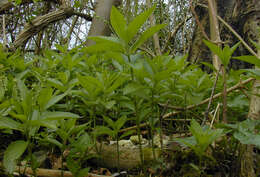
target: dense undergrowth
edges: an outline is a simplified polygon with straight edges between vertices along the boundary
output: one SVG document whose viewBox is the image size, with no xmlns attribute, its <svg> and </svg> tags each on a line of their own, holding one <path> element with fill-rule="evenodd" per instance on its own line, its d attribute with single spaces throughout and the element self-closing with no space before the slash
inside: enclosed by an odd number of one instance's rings
<svg viewBox="0 0 260 177">
<path fill-rule="evenodd" d="M 152 58 L 137 49 L 148 39 L 165 25 L 155 25 L 135 38 L 139 30 L 154 9 L 147 10 L 127 25 L 123 16 L 113 7 L 111 15 L 111 24 L 117 37 L 89 37 L 97 43 L 89 47 L 80 47 L 68 50 L 67 46 L 56 46 L 59 52 L 50 50 L 44 51 L 42 56 L 24 55 L 19 51 L 12 53 L 5 52 L 1 48 L 0 57 L 0 109 L 1 157 L 6 174 L 12 174 L 16 165 L 22 162 L 31 167 L 35 176 L 39 167 L 52 168 L 46 161 L 52 155 L 61 157 L 61 170 L 68 170 L 75 176 L 84 176 L 94 168 L 87 161 L 93 157 L 90 151 L 98 148 L 97 143 L 106 140 L 117 140 L 116 146 L 118 158 L 114 158 L 120 171 L 120 151 L 118 142 L 122 139 L 128 139 L 132 135 L 137 135 L 140 142 L 142 134 L 150 139 L 153 148 L 153 135 L 158 134 L 162 136 L 185 133 L 185 138 L 172 139 L 168 149 L 151 167 L 147 168 L 143 156 L 143 147 L 139 145 L 139 154 L 143 173 L 151 173 L 155 175 L 174 176 L 208 176 L 219 173 L 223 174 L 239 170 L 239 149 L 240 143 L 260 146 L 260 136 L 254 132 L 259 129 L 259 122 L 246 119 L 249 107 L 250 92 L 251 84 L 241 85 L 227 95 L 227 119 L 229 124 L 222 124 L 222 97 L 213 99 L 206 121 L 204 119 L 208 104 L 200 104 L 204 100 L 210 97 L 213 87 L 218 94 L 223 90 L 223 80 L 220 76 L 215 86 L 216 72 L 206 73 L 197 65 L 191 64 L 186 61 L 187 56 L 171 56 L 166 54 Z M 260 77 L 256 70 L 248 70 L 252 73 L 244 74 L 247 70 L 227 70 L 228 63 L 236 47 L 221 49 L 210 43 L 205 42 L 211 50 L 219 55 L 227 72 L 226 82 L 228 88 L 251 77 Z M 177 148 L 171 147 L 174 141 L 186 147 Z M 125 129 L 133 126 L 137 126 L 129 130 Z M 199 104 L 193 108 L 188 107 Z M 246 56 L 239 59 L 245 60 Z"/>
</svg>

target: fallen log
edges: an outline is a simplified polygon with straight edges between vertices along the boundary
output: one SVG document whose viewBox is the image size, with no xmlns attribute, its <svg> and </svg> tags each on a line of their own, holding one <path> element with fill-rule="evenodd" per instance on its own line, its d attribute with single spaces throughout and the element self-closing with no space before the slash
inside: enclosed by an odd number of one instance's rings
<svg viewBox="0 0 260 177">
<path fill-rule="evenodd" d="M 37 168 L 36 172 L 37 176 L 42 177 L 61 177 L 62 175 L 62 171 L 60 170 L 56 170 L 40 168 Z M 27 175 L 32 175 L 34 174 L 32 168 L 23 166 L 16 166 L 15 171 L 21 174 L 24 173 Z M 72 173 L 69 171 L 63 171 L 63 177 L 74 177 Z M 90 173 L 87 173 L 89 174 L 85 177 L 107 177 L 109 176 L 102 175 L 98 175 Z M 0 162 L 0 167 L 4 167 L 3 166 Z"/>
</svg>

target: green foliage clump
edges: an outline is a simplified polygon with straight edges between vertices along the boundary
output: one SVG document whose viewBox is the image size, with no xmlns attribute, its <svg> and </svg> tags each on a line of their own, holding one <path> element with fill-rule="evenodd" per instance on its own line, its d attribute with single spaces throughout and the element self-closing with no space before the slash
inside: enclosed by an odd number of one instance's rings
<svg viewBox="0 0 260 177">
<path fill-rule="evenodd" d="M 18 160 L 27 159 L 26 163 L 31 165 L 36 176 L 36 170 L 40 165 L 35 159 L 36 148 L 47 144 L 52 145 L 59 149 L 63 161 L 67 162 L 68 169 L 76 176 L 85 176 L 90 168 L 85 168 L 84 163 L 91 155 L 88 153 L 95 145 L 98 136 L 107 134 L 117 141 L 135 132 L 120 133 L 120 130 L 129 126 L 137 125 L 137 133 L 140 140 L 142 122 L 146 124 L 151 128 L 151 137 L 156 131 L 162 132 L 163 115 L 169 112 L 167 105 L 183 108 L 185 118 L 189 116 L 193 118 L 189 130 L 193 134 L 192 138 L 178 140 L 193 149 L 200 158 L 204 156 L 207 149 L 216 139 L 223 135 L 223 129 L 202 128 L 193 116 L 200 117 L 206 107 L 199 108 L 195 111 L 188 112 L 185 108 L 190 105 L 198 104 L 209 96 L 213 86 L 214 74 L 208 74 L 202 71 L 198 65 L 189 64 L 186 60 L 187 56 L 174 56 L 164 55 L 150 58 L 138 49 L 148 38 L 165 26 L 164 24 L 152 26 L 135 39 L 135 37 L 142 26 L 154 10 L 155 6 L 140 14 L 128 24 L 121 13 L 113 7 L 111 14 L 111 24 L 116 36 L 110 37 L 94 36 L 89 39 L 96 41 L 95 45 L 88 47 L 79 47 L 69 51 L 67 46 L 56 46 L 60 53 L 49 50 L 44 52 L 43 56 L 34 56 L 26 60 L 20 52 L 10 53 L 0 52 L 0 128 L 1 134 L 13 134 L 20 132 L 22 138 L 10 143 L 5 151 L 3 160 L 6 171 L 10 174 L 14 171 Z M 235 130 L 234 137 L 242 143 L 251 144 L 255 143 L 250 137 L 253 133 L 241 128 L 252 124 L 225 125 Z M 231 49 L 227 47 L 221 50 L 209 42 L 205 42 L 213 52 L 219 55 L 226 68 L 230 58 L 237 45 Z M 248 100 L 245 100 L 241 93 L 237 93 L 229 103 L 229 107 L 236 107 L 236 102 L 243 102 L 244 107 L 248 107 Z M 241 79 L 231 74 L 233 84 Z M 217 92 L 223 88 L 220 81 L 217 86 Z M 140 144 L 140 158 L 143 162 L 143 152 Z M 67 157 L 63 155 L 68 148 L 70 151 Z M 163 108 L 161 103 L 168 103 Z M 257 143 L 259 137 L 254 135 Z M 119 158 L 119 145 L 117 147 Z M 250 72 L 255 74 L 256 70 Z"/>
</svg>

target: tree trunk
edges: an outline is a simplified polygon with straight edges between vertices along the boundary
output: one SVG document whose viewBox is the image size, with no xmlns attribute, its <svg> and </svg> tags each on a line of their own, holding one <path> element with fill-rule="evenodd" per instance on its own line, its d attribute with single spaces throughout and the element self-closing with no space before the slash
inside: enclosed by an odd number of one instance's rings
<svg viewBox="0 0 260 177">
<path fill-rule="evenodd" d="M 218 8 L 218 14 L 237 32 L 241 35 L 244 40 L 254 48 L 251 44 L 250 40 L 260 43 L 259 31 L 258 30 L 260 26 L 260 0 L 217 0 Z M 200 26 L 201 25 L 205 30 L 204 33 L 209 34 L 209 25 L 208 20 L 207 9 L 200 6 L 194 7 L 200 23 L 200 25 L 198 25 L 194 33 L 192 46 L 190 52 L 190 61 L 197 62 L 199 58 L 210 62 L 210 57 L 211 59 L 210 53 L 202 42 L 203 37 L 206 38 Z M 238 176 L 243 177 L 255 177 L 256 175 L 254 170 L 253 145 L 243 145 L 240 150 L 241 154 L 240 161 L 240 168 Z M 255 94 L 260 94 L 260 81 L 256 80 L 253 87 L 252 92 L 248 117 L 252 119 L 260 119 L 260 97 Z M 225 28 L 223 24 L 220 24 L 220 30 L 221 38 L 224 42 L 228 41 L 229 45 L 232 45 L 238 41 L 238 39 L 232 35 L 232 33 Z M 237 53 L 239 55 L 245 55 L 250 53 L 247 50 L 240 47 Z M 206 6 L 205 0 L 201 0 L 201 3 L 204 3 Z M 258 51 L 258 55 L 260 58 L 260 51 Z M 237 68 L 241 67 L 241 65 L 236 67 Z"/>
<path fill-rule="evenodd" d="M 109 36 L 111 33 L 111 31 L 108 24 L 110 17 L 110 12 L 113 5 L 115 5 L 116 6 L 121 4 L 121 0 L 98 0 L 97 2 L 97 6 L 95 10 L 95 15 L 92 21 L 92 23 L 89 31 L 88 36 Z M 95 42 L 91 40 L 87 40 L 86 43 L 87 47 L 88 46 L 95 44 Z"/>
</svg>

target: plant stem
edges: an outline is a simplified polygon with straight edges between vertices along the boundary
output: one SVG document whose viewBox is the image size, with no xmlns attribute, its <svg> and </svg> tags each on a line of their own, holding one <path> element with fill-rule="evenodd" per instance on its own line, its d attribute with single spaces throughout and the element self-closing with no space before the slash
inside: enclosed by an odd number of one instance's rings
<svg viewBox="0 0 260 177">
<path fill-rule="evenodd" d="M 118 173 L 120 170 L 120 160 L 119 162 L 120 158 L 120 154 L 119 147 L 119 142 L 118 133 L 117 136 L 116 140 L 117 142 L 116 141 L 117 147 L 117 165 Z"/>
<path fill-rule="evenodd" d="M 226 69 L 225 67 L 221 67 L 223 68 L 222 72 L 223 70 L 223 123 L 227 123 L 227 114 L 226 116 L 227 112 L 227 90 L 226 75 Z"/>
<path fill-rule="evenodd" d="M 142 169 L 144 164 L 143 154 L 141 140 L 142 142 L 141 135 L 140 120 L 140 119 L 137 106 L 136 99 L 135 100 L 135 104 L 136 116 L 137 132 L 139 144 L 139 149 L 140 155 L 141 165 Z"/>
</svg>

